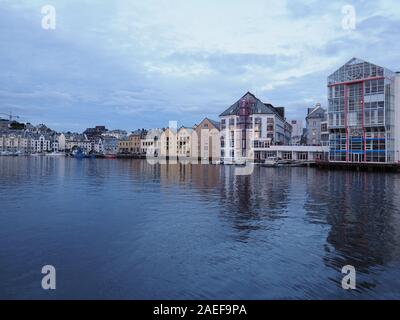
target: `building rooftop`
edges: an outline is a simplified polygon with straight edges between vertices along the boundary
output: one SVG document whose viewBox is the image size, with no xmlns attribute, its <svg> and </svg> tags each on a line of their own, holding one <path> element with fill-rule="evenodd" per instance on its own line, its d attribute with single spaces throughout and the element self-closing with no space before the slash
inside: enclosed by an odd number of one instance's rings
<svg viewBox="0 0 400 320">
<path fill-rule="evenodd" d="M 284 116 L 283 107 L 279 108 L 279 110 L 272 105 L 268 103 L 264 103 L 260 100 L 253 94 L 251 92 L 247 92 L 247 93 L 231 106 L 226 110 L 219 116 L 239 115 L 240 105 L 241 101 L 245 100 L 250 101 L 250 114 L 273 114 L 278 116 L 284 120 Z"/>
<path fill-rule="evenodd" d="M 372 78 L 379 77 L 391 77 L 395 75 L 395 73 L 388 69 L 354 57 L 345 64 L 335 71 L 335 72 L 328 76 L 328 84 L 341 83 L 356 81 L 362 79 Z"/>
</svg>

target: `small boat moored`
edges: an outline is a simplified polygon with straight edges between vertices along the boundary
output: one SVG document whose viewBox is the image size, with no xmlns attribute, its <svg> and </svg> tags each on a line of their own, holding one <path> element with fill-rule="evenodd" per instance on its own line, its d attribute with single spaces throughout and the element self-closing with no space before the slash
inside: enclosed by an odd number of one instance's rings
<svg viewBox="0 0 400 320">
<path fill-rule="evenodd" d="M 47 153 L 46 156 L 65 156 L 65 153 L 59 152 L 50 152 L 52 153 Z"/>
<path fill-rule="evenodd" d="M 265 160 L 261 165 L 261 166 L 266 167 L 275 167 L 279 165 L 279 162 L 280 158 L 276 157 L 270 157 L 266 159 Z"/>
</svg>

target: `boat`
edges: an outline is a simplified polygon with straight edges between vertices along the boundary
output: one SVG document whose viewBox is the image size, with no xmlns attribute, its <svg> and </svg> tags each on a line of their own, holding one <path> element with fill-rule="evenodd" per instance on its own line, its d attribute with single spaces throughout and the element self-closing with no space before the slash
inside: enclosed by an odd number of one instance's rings
<svg viewBox="0 0 400 320">
<path fill-rule="evenodd" d="M 234 161 L 231 159 L 225 159 L 224 161 L 223 159 L 223 164 L 226 165 L 234 165 Z"/>
<path fill-rule="evenodd" d="M 15 156 L 13 157 L 17 156 L 20 156 L 22 154 L 20 150 L 19 151 L 13 152 L 12 151 L 11 156 Z"/>
<path fill-rule="evenodd" d="M 275 167 L 279 165 L 279 158 L 277 157 L 268 157 L 261 165 L 261 166 L 266 167 Z"/>
<path fill-rule="evenodd" d="M 106 154 L 104 157 L 107 159 L 115 159 L 118 157 L 114 154 Z"/>
<path fill-rule="evenodd" d="M 86 156 L 85 152 L 81 149 L 75 149 L 71 154 L 72 157 L 78 159 L 82 159 Z"/>
<path fill-rule="evenodd" d="M 303 167 L 307 166 L 307 163 L 303 161 L 297 161 L 296 160 L 292 161 L 289 165 L 291 167 Z"/>
<path fill-rule="evenodd" d="M 238 166 L 242 166 L 246 165 L 246 160 L 244 159 L 236 159 L 234 162 L 234 164 Z"/>
<path fill-rule="evenodd" d="M 65 153 L 59 152 L 50 152 L 52 153 L 47 153 L 46 156 L 65 156 Z"/>
</svg>

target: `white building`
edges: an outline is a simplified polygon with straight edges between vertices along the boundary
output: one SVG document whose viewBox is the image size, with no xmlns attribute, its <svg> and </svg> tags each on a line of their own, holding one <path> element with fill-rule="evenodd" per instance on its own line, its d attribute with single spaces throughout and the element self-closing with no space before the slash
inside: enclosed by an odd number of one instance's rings
<svg viewBox="0 0 400 320">
<path fill-rule="evenodd" d="M 102 139 L 98 139 L 98 140 L 94 142 L 92 147 L 95 152 L 101 154 L 104 152 L 103 141 Z"/>
<path fill-rule="evenodd" d="M 179 158 L 192 157 L 197 157 L 197 144 L 194 148 L 193 144 L 198 141 L 191 136 L 197 133 L 191 128 L 186 127 L 182 127 L 178 129 L 177 138 L 177 155 Z M 192 149 L 194 152 L 195 154 L 192 153 Z"/>
<path fill-rule="evenodd" d="M 61 133 L 58 137 L 58 147 L 59 151 L 65 151 L 66 147 L 66 135 L 65 137 L 64 133 Z"/>
<path fill-rule="evenodd" d="M 0 151 L 14 152 L 29 153 L 30 151 L 30 141 L 29 137 L 24 134 L 26 133 L 11 133 L 7 134 L 3 133 L 5 134 L 0 134 Z"/>
<path fill-rule="evenodd" d="M 152 129 L 148 131 L 148 132 L 144 138 L 145 139 L 141 139 L 141 153 L 151 157 L 156 157 L 160 155 L 161 141 L 161 136 L 163 132 L 162 129 Z"/>
<path fill-rule="evenodd" d="M 52 150 L 52 141 L 50 137 L 42 134 L 40 135 L 33 135 L 31 139 L 30 140 L 31 148 L 31 152 L 36 153 L 40 153 L 51 152 Z"/>
<path fill-rule="evenodd" d="M 303 126 L 303 122 L 302 120 L 294 119 L 296 120 L 291 120 L 290 123 L 292 127 L 291 144 L 294 145 L 300 145 L 303 134 L 304 127 Z"/>
<path fill-rule="evenodd" d="M 254 148 L 254 152 L 256 156 L 256 161 L 262 161 L 271 157 L 278 158 L 285 160 L 295 160 L 308 161 L 312 162 L 318 160 L 327 160 L 328 155 L 329 151 L 329 146 L 296 146 L 292 145 L 288 146 L 280 146 L 273 145 L 269 146 L 258 146 Z"/>
<path fill-rule="evenodd" d="M 291 137 L 292 129 L 291 125 L 285 120 L 284 113 L 284 107 L 276 108 L 270 104 L 263 103 L 252 94 L 248 92 L 240 99 L 220 115 L 221 129 L 221 157 L 223 161 L 234 161 L 247 158 L 258 157 L 253 152 L 253 145 L 289 145 Z"/>
</svg>

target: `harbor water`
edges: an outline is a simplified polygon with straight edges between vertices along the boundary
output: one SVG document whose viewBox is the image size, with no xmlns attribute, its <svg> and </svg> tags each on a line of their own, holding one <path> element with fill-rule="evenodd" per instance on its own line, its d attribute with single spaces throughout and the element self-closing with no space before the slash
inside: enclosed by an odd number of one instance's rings
<svg viewBox="0 0 400 320">
<path fill-rule="evenodd" d="M 63 157 L 0 157 L 0 298 L 5 299 L 318 299 L 400 299 L 400 174 L 321 170 L 304 167 L 255 168 L 250 176 L 237 176 L 233 166 L 213 165 L 151 165 L 144 160 L 120 159 L 75 159 Z M 57 290 L 43 290 L 41 268 L 51 264 L 56 268 Z M 353 265 L 356 271 L 356 290 L 343 290 L 342 285 L 342 266 Z"/>
</svg>

